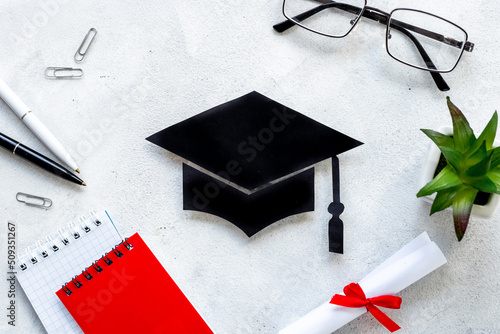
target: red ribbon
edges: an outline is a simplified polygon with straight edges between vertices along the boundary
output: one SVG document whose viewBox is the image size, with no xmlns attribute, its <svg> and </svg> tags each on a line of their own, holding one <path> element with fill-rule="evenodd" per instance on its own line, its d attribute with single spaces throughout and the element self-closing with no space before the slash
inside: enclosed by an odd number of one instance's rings
<svg viewBox="0 0 500 334">
<path fill-rule="evenodd" d="M 370 298 L 367 299 L 361 287 L 356 283 L 352 283 L 346 286 L 343 289 L 345 295 L 334 295 L 330 302 L 330 303 L 346 307 L 355 308 L 366 307 L 369 312 L 382 324 L 391 332 L 395 332 L 401 328 L 376 306 L 394 309 L 399 309 L 402 301 L 401 297 L 386 295 Z"/>
</svg>

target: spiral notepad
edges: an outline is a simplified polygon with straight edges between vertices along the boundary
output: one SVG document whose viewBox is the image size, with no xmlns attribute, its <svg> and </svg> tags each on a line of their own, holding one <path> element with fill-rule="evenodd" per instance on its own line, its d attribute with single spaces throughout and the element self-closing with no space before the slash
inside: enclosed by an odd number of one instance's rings
<svg viewBox="0 0 500 334">
<path fill-rule="evenodd" d="M 58 296 L 86 334 L 117 333 L 136 333 L 161 334 L 165 333 L 186 334 L 209 334 L 213 333 L 205 322 L 166 271 L 137 233 L 102 255 L 99 260 L 94 262 L 89 261 L 83 272 L 67 282 L 57 293 Z"/>
<path fill-rule="evenodd" d="M 67 229 L 60 229 L 56 237 L 50 236 L 46 237 L 44 241 L 37 242 L 33 247 L 29 247 L 24 254 L 20 256 L 18 263 L 19 267 L 16 277 L 26 294 L 44 326 L 49 334 L 74 333 L 84 333 L 54 293 L 64 284 L 68 277 L 73 276 L 92 261 L 122 241 L 121 237 L 106 212 L 97 214 L 93 213 L 89 218 L 81 217 L 79 224 L 70 223 Z"/>
</svg>

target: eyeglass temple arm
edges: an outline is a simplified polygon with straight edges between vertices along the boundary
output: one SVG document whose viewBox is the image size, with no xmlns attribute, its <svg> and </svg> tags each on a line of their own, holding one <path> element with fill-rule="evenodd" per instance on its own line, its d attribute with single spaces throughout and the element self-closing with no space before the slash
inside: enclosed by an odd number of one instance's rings
<svg viewBox="0 0 500 334">
<path fill-rule="evenodd" d="M 300 22 L 323 10 L 331 7 L 335 7 L 355 14 L 358 14 L 361 8 L 355 6 L 333 2 L 328 2 L 310 10 L 295 16 L 294 19 Z M 393 25 L 394 21 L 391 26 L 400 31 L 409 37 L 415 45 L 421 56 L 429 69 L 436 69 L 434 64 L 419 41 L 410 33 L 406 29 Z M 364 11 L 363 16 L 383 24 L 387 24 L 388 20 L 388 15 L 384 15 L 371 11 Z M 448 91 L 450 88 L 440 74 L 435 72 L 429 72 L 440 91 Z M 279 32 L 283 32 L 297 24 L 295 22 L 288 19 L 273 26 L 274 29 Z"/>
<path fill-rule="evenodd" d="M 395 20 L 391 20 L 391 26 L 395 25 L 406 29 L 427 37 L 431 38 L 435 40 L 443 43 L 460 49 L 464 48 L 464 50 L 468 52 L 472 52 L 474 48 L 474 43 L 467 41 L 465 43 L 465 47 L 464 42 L 453 38 L 444 36 L 440 34 L 418 27 L 401 21 Z"/>
</svg>

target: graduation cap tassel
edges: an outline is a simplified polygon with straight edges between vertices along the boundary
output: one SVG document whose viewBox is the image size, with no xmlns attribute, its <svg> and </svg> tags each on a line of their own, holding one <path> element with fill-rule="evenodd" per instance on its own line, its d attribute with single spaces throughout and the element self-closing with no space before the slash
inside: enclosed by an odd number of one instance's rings
<svg viewBox="0 0 500 334">
<path fill-rule="evenodd" d="M 329 251 L 336 253 L 343 254 L 343 223 L 340 216 L 344 210 L 344 205 L 340 201 L 340 182 L 339 161 L 337 157 L 333 155 L 332 160 L 332 169 L 333 201 L 328 208 L 328 212 L 333 215 L 329 222 L 329 229 L 328 233 L 329 239 Z"/>
</svg>

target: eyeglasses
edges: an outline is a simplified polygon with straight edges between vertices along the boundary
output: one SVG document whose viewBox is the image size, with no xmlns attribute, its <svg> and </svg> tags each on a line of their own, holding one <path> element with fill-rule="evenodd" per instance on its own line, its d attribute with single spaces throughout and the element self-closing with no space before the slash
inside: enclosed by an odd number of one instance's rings
<svg viewBox="0 0 500 334">
<path fill-rule="evenodd" d="M 448 73 L 455 69 L 462 56 L 464 51 L 473 52 L 474 44 L 468 41 L 468 35 L 466 31 L 457 25 L 439 16 L 415 9 L 401 8 L 395 9 L 390 13 L 368 6 L 366 0 L 345 0 L 341 1 L 321 0 L 283 0 L 283 13 L 287 20 L 273 26 L 277 32 L 283 32 L 296 25 L 324 36 L 339 38 L 347 36 L 353 29 L 363 16 L 387 26 L 386 33 L 386 50 L 391 57 L 409 66 L 430 72 L 439 90 L 446 91 L 450 89 L 440 73 Z"/>
</svg>

